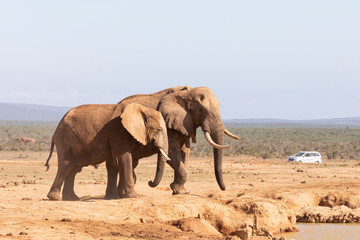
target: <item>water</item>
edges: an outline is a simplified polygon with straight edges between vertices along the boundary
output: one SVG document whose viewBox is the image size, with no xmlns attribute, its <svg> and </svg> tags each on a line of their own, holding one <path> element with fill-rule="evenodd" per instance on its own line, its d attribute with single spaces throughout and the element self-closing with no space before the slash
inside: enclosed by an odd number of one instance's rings
<svg viewBox="0 0 360 240">
<path fill-rule="evenodd" d="M 278 237 L 283 236 L 288 239 L 303 240 L 360 240 L 360 224 L 319 224 L 321 223 L 311 224 L 303 223 L 298 225 L 300 231 L 295 233 L 284 233 L 277 236 Z"/>
</svg>

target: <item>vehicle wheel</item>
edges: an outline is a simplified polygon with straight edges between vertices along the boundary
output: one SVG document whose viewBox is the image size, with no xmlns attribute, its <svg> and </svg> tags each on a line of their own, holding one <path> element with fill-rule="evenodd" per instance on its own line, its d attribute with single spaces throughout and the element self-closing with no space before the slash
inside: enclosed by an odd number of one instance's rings
<svg viewBox="0 0 360 240">
<path fill-rule="evenodd" d="M 315 164 L 320 164 L 320 162 L 318 161 L 316 161 Z"/>
<path fill-rule="evenodd" d="M 302 163 L 302 161 L 297 161 L 300 163 Z"/>
</svg>

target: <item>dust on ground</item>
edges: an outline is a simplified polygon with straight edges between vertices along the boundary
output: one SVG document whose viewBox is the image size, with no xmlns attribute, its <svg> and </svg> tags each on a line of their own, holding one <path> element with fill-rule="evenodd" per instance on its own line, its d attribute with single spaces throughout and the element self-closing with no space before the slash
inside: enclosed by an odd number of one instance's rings
<svg viewBox="0 0 360 240">
<path fill-rule="evenodd" d="M 263 239 L 270 238 L 276 233 L 297 230 L 296 221 L 315 222 L 360 222 L 360 185 L 359 181 L 360 167 L 357 162 L 349 160 L 329 161 L 325 160 L 323 164 L 307 164 L 287 163 L 285 159 L 262 160 L 247 156 L 225 157 L 223 166 L 224 180 L 227 187 L 226 191 L 221 191 L 216 183 L 212 159 L 191 158 L 188 164 L 189 176 L 187 188 L 191 193 L 186 195 L 172 195 L 169 186 L 173 179 L 172 170 L 168 165 L 161 183 L 157 188 L 150 188 L 146 183 L 154 177 L 156 168 L 156 157 L 141 160 L 136 170 L 137 176 L 136 190 L 141 196 L 135 199 L 103 200 L 107 177 L 104 163 L 97 170 L 91 166 L 83 168 L 82 172 L 77 175 L 75 183 L 75 190 L 81 201 L 49 201 L 46 196 L 55 177 L 57 168 L 57 160 L 55 155 L 50 162 L 50 170 L 46 172 L 45 161 L 49 153 L 19 152 L 0 152 L 0 239 L 7 239 L 223 239 L 227 238 L 240 239 Z"/>
</svg>

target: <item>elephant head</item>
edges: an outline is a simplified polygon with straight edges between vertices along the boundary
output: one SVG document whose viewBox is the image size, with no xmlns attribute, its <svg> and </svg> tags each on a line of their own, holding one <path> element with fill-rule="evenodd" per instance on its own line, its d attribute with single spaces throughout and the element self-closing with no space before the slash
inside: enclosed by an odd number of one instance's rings
<svg viewBox="0 0 360 240">
<path fill-rule="evenodd" d="M 168 128 L 173 129 L 180 133 L 189 137 L 194 137 L 196 133 L 196 129 L 200 126 L 207 140 L 214 150 L 214 163 L 216 179 L 222 191 L 226 189 L 223 179 L 222 172 L 222 150 L 231 146 L 224 146 L 224 133 L 235 139 L 241 139 L 226 130 L 220 115 L 220 104 L 218 100 L 210 89 L 205 87 L 198 87 L 183 91 L 175 92 L 162 98 L 159 104 L 158 109 L 162 114 Z"/>
<path fill-rule="evenodd" d="M 168 152 L 168 144 L 167 129 L 163 118 L 160 112 L 150 108 L 148 108 L 136 103 L 131 103 L 126 106 L 121 116 L 121 121 L 125 129 L 139 142 L 144 145 L 151 144 L 158 149 L 159 153 L 165 157 L 165 159 L 170 160 L 170 159 L 164 151 Z M 159 167 L 157 171 L 163 171 L 164 167 Z M 158 167 L 159 166 L 163 165 L 165 163 L 158 163 Z M 157 172 L 157 176 L 160 173 L 161 177 L 163 172 L 159 173 Z M 161 161 L 160 156 L 157 161 Z"/>
</svg>

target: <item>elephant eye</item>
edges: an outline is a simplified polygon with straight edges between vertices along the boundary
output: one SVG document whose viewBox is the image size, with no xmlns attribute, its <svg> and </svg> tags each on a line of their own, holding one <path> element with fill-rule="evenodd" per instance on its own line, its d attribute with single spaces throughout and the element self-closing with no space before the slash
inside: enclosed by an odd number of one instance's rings
<svg viewBox="0 0 360 240">
<path fill-rule="evenodd" d="M 195 112 L 201 112 L 204 110 L 198 105 L 200 104 L 194 104 L 191 108 L 192 111 Z"/>
<path fill-rule="evenodd" d="M 157 131 L 158 133 L 162 131 L 162 128 L 158 128 Z"/>
</svg>

